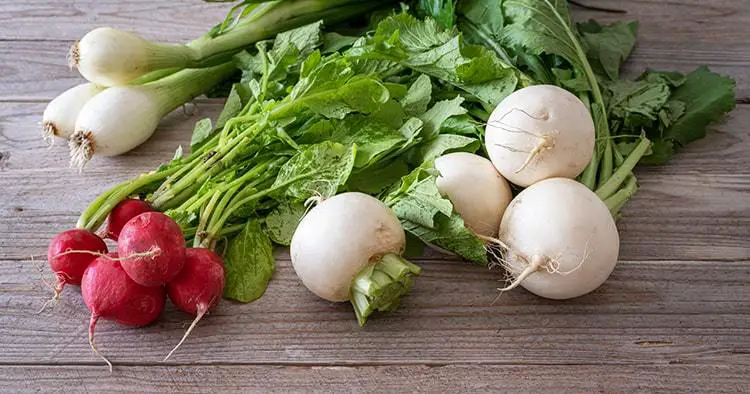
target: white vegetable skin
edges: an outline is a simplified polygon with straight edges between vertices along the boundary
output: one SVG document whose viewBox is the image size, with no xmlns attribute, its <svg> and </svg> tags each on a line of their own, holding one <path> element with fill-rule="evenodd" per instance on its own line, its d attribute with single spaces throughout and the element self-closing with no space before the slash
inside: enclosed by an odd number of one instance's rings
<svg viewBox="0 0 750 394">
<path fill-rule="evenodd" d="M 600 286 L 609 276 L 617 263 L 619 250 L 619 237 L 613 217 L 603 202 L 591 191 L 579 182 L 564 178 L 554 178 L 539 182 L 519 193 L 509 206 L 502 219 L 499 237 L 511 248 L 505 255 L 505 265 L 516 278 L 532 264 L 538 264 L 531 274 L 521 281 L 520 285 L 536 295 L 553 299 L 569 299 L 589 293 Z"/>
<path fill-rule="evenodd" d="M 52 137 L 58 137 L 67 139 L 74 131 L 77 117 L 84 105 L 95 96 L 103 91 L 105 87 L 92 83 L 85 83 L 73 87 L 62 93 L 50 102 L 45 109 L 42 120 L 43 124 L 43 136 L 46 141 L 51 142 Z"/>
<path fill-rule="evenodd" d="M 595 127 L 592 117 L 582 101 L 570 92 L 553 85 L 536 85 L 521 89 L 511 94 L 498 105 L 492 113 L 486 126 L 485 143 L 490 159 L 497 170 L 512 183 L 525 187 L 544 179 L 555 177 L 575 178 L 583 171 L 592 158 L 595 141 Z"/>
<path fill-rule="evenodd" d="M 434 164 L 440 175 L 437 179 L 437 186 L 441 194 L 449 199 L 469 229 L 480 235 L 487 237 L 496 237 L 503 214 L 512 198 L 512 193 L 509 185 L 503 176 L 499 174 L 490 161 L 480 156 L 465 152 L 458 152 L 444 155 L 436 159 Z"/>
<path fill-rule="evenodd" d="M 149 72 L 163 68 L 184 67 L 190 64 L 190 60 L 197 56 L 192 49 L 184 45 L 175 45 L 154 43 L 129 32 L 107 27 L 103 27 L 92 30 L 72 46 L 68 54 L 70 68 L 77 68 L 81 75 L 88 80 L 106 86 L 116 86 L 123 85 Z"/>
<path fill-rule="evenodd" d="M 89 101 L 80 112 L 76 122 L 75 131 L 69 142 L 71 153 L 71 165 L 81 168 L 94 154 L 100 156 L 112 156 L 124 153 L 136 147 L 148 139 L 154 132 L 164 112 L 159 100 L 158 93 L 143 87 L 130 86 L 109 88 Z"/>
<path fill-rule="evenodd" d="M 296 273 L 307 288 L 319 297 L 330 301 L 341 302 L 349 300 L 352 282 L 356 275 L 366 267 L 377 262 L 379 258 L 388 253 L 402 254 L 405 246 L 405 233 L 394 213 L 380 201 L 363 193 L 350 192 L 337 195 L 322 202 L 308 213 L 301 221 L 293 236 L 290 246 L 291 260 Z"/>
</svg>

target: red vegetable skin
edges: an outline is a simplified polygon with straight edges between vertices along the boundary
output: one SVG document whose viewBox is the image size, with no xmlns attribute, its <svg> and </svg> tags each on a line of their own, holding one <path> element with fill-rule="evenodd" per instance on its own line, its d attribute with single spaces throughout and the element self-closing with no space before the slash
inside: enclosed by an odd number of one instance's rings
<svg viewBox="0 0 750 394">
<path fill-rule="evenodd" d="M 124 325 L 135 326 L 143 326 L 151 323 L 156 320 L 163 310 L 166 302 L 166 296 L 164 287 L 148 287 L 137 284 L 126 274 L 117 258 L 117 253 L 111 253 L 94 260 L 85 271 L 81 285 L 82 294 L 84 302 L 91 312 L 89 328 L 89 342 L 92 350 L 104 360 L 112 372 L 112 365 L 96 348 L 94 340 L 94 333 L 97 322 L 100 318 L 114 321 Z"/>
<path fill-rule="evenodd" d="M 83 229 L 72 229 L 60 233 L 55 236 L 49 245 L 47 253 L 48 262 L 52 270 L 56 274 L 57 280 L 57 284 L 55 287 L 55 298 L 57 298 L 66 284 L 80 285 L 85 270 L 92 261 L 97 258 L 97 254 L 105 254 L 109 251 L 103 240 L 93 232 Z"/>
<path fill-rule="evenodd" d="M 168 295 L 177 308 L 196 317 L 180 341 L 164 359 L 165 362 L 181 345 L 204 315 L 215 307 L 222 296 L 225 282 L 223 262 L 220 257 L 210 250 L 203 248 L 188 248 L 186 252 L 185 264 L 182 270 L 176 278 L 167 284 Z"/>
<path fill-rule="evenodd" d="M 144 286 L 162 286 L 176 277 L 182 268 L 185 260 L 185 241 L 178 224 L 165 214 L 158 212 L 146 212 L 135 217 L 126 223 L 119 234 L 118 244 L 118 251 L 122 258 L 122 266 L 126 273 L 137 283 Z"/>
<path fill-rule="evenodd" d="M 110 213 L 108 217 L 105 237 L 117 241 L 120 233 L 124 225 L 133 218 L 143 213 L 153 211 L 153 208 L 145 201 L 137 199 L 126 199 L 117 204 Z"/>
</svg>

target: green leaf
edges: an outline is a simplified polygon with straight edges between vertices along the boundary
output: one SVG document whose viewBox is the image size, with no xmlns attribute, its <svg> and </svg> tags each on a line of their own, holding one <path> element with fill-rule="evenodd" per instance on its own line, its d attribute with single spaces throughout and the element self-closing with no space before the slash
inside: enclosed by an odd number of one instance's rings
<svg viewBox="0 0 750 394">
<path fill-rule="evenodd" d="M 305 205 L 298 203 L 290 203 L 285 201 L 281 203 L 266 217 L 265 222 L 267 232 L 270 237 L 275 243 L 286 246 L 290 245 L 292 237 L 299 223 L 306 211 Z"/>
<path fill-rule="evenodd" d="M 425 112 L 431 100 L 432 90 L 432 84 L 429 76 L 422 74 L 412 83 L 405 96 L 401 99 L 401 103 L 406 114 L 410 116 L 419 116 Z"/>
<path fill-rule="evenodd" d="M 440 101 L 436 103 L 426 112 L 419 117 L 423 122 L 423 126 L 422 135 L 428 140 L 436 137 L 442 124 L 450 117 L 465 114 L 466 110 L 461 106 L 464 100 L 462 97 L 458 96 L 453 99 Z"/>
<path fill-rule="evenodd" d="M 586 53 L 594 72 L 612 81 L 618 80 L 620 67 L 630 55 L 635 45 L 638 29 L 638 22 L 617 22 L 604 26 L 593 20 L 578 24 L 578 30 L 581 34 L 582 41 L 586 47 Z"/>
<path fill-rule="evenodd" d="M 483 139 L 484 131 L 482 127 L 469 115 L 461 115 L 453 116 L 447 119 L 441 124 L 439 132 L 441 134 L 455 134 L 474 137 L 479 139 Z"/>
<path fill-rule="evenodd" d="M 464 222 L 457 213 L 453 213 L 449 216 L 443 216 L 441 215 L 437 217 L 433 228 L 423 226 L 407 220 L 402 220 L 402 224 L 405 230 L 426 243 L 438 246 L 454 253 L 464 259 L 479 264 L 484 265 L 488 264 L 487 254 L 484 243 L 479 239 L 465 226 Z"/>
<path fill-rule="evenodd" d="M 418 155 L 414 159 L 417 164 L 432 161 L 446 153 L 457 152 L 468 152 L 473 153 L 477 151 L 481 145 L 480 141 L 474 138 L 453 134 L 440 134 L 435 138 L 419 146 Z"/>
<path fill-rule="evenodd" d="M 305 58 L 322 43 L 322 33 L 323 21 L 317 21 L 310 24 L 286 31 L 278 34 L 275 39 L 273 49 L 268 53 L 272 58 L 277 60 L 283 58 L 289 50 L 288 47 L 290 45 L 294 47 L 298 56 Z"/>
<path fill-rule="evenodd" d="M 311 197 L 317 195 L 327 198 L 335 195 L 339 188 L 345 184 L 352 170 L 355 159 L 356 145 L 347 146 L 329 141 L 320 143 L 310 146 L 299 152 L 282 166 L 272 187 L 278 194 L 282 194 L 295 202 L 302 202 Z"/>
<path fill-rule="evenodd" d="M 670 98 L 685 103 L 684 114 L 667 129 L 664 134 L 665 139 L 672 140 L 682 146 L 706 136 L 706 126 L 718 120 L 725 114 L 734 109 L 735 105 L 735 82 L 732 78 L 711 72 L 707 67 L 703 66 L 688 74 L 684 82 L 674 93 Z"/>
<path fill-rule="evenodd" d="M 411 222 L 425 227 L 432 228 L 436 227 L 435 220 L 438 213 L 448 217 L 452 214 L 453 208 L 451 202 L 441 196 L 436 183 L 436 177 L 421 168 L 419 168 L 410 174 L 404 177 L 401 182 L 399 189 L 389 195 L 387 200 L 390 207 L 399 219 Z"/>
<path fill-rule="evenodd" d="M 379 194 L 385 190 L 390 186 L 409 173 L 409 167 L 404 160 L 396 159 L 377 166 L 370 167 L 358 172 L 353 173 L 350 177 L 347 183 L 348 188 L 352 191 L 359 191 L 365 193 L 374 195 Z"/>
<path fill-rule="evenodd" d="M 609 100 L 609 111 L 612 116 L 624 120 L 627 125 L 634 124 L 640 122 L 637 117 L 642 117 L 652 121 L 657 119 L 658 114 L 661 109 L 667 102 L 671 93 L 669 87 L 662 82 L 652 83 L 645 81 L 639 81 L 620 80 L 606 85 L 610 93 L 611 97 Z"/>
<path fill-rule="evenodd" d="M 261 226 L 259 220 L 250 220 L 239 234 L 229 241 L 226 255 L 224 259 L 225 269 L 225 282 L 224 297 L 242 302 L 251 302 L 261 297 L 264 293 L 275 270 L 275 261 L 271 242 L 267 235 L 261 230 Z"/>
<path fill-rule="evenodd" d="M 323 34 L 323 43 L 321 51 L 324 54 L 328 54 L 338 52 L 345 48 L 352 46 L 359 38 L 354 36 L 346 36 L 339 34 L 335 32 L 328 32 Z"/>
<path fill-rule="evenodd" d="M 369 58 L 380 58 L 393 61 L 417 71 L 442 80 L 465 91 L 489 106 L 495 106 L 505 97 L 517 88 L 519 80 L 517 70 L 499 60 L 494 53 L 484 47 L 465 44 L 457 31 L 441 29 L 435 20 L 429 18 L 421 21 L 406 13 L 401 13 L 385 19 L 379 24 L 372 42 L 372 48 L 362 48 L 360 52 Z"/>
<path fill-rule="evenodd" d="M 239 95 L 237 84 L 234 84 L 232 88 L 223 108 L 216 122 L 215 129 L 222 129 L 228 120 L 236 116 L 242 109 L 244 105 L 243 104 L 240 94 Z M 193 145 L 191 141 L 191 146 Z"/>
<path fill-rule="evenodd" d="M 455 19 L 454 9 L 455 7 L 455 0 L 418 0 L 416 3 L 416 8 L 420 16 L 428 16 L 434 19 L 444 28 L 449 28 L 453 27 Z"/>
<path fill-rule="evenodd" d="M 191 148 L 196 146 L 204 141 L 212 134 L 213 128 L 210 118 L 205 118 L 196 122 L 192 135 L 190 144 Z"/>
<path fill-rule="evenodd" d="M 362 168 L 370 166 L 380 158 L 393 151 L 406 141 L 406 140 L 399 130 L 366 116 L 360 115 L 351 115 L 340 121 L 334 122 L 334 130 L 331 140 L 345 145 L 357 144 L 357 152 L 354 164 L 354 168 Z"/>
</svg>

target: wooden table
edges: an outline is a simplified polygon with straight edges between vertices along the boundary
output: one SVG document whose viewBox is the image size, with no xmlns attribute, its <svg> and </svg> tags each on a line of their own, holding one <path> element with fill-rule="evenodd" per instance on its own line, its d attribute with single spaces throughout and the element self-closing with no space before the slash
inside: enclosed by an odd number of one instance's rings
<svg viewBox="0 0 750 394">
<path fill-rule="evenodd" d="M 750 104 L 750 0 L 666 0 L 598 1 L 597 5 L 628 10 L 626 17 L 641 20 L 641 35 L 627 71 L 632 76 L 646 67 L 688 70 L 704 63 L 737 79 L 737 109 L 705 139 L 682 151 L 667 167 L 638 169 L 641 190 L 626 209 L 621 222 L 621 261 L 609 281 L 594 293 L 572 301 L 556 302 L 537 298 L 522 290 L 509 293 L 494 304 L 498 273 L 436 255 L 419 261 L 425 271 L 398 312 L 372 319 L 364 330 L 359 328 L 349 306 L 329 304 L 313 297 L 296 279 L 285 251 L 278 251 L 278 270 L 264 298 L 249 305 L 226 302 L 204 321 L 168 363 L 159 362 L 180 337 L 190 317 L 170 308 L 154 326 L 132 330 L 102 321 L 97 335 L 99 347 L 117 365 L 112 375 L 89 349 L 86 337 L 88 314 L 77 288 L 71 286 L 53 309 L 34 314 L 50 295 L 39 276 L 51 277 L 44 262 L 29 257 L 44 253 L 52 235 L 73 226 L 80 211 L 104 189 L 170 158 L 176 147 L 188 141 L 193 123 L 200 117 L 217 115 L 221 102 L 200 99 L 191 117 L 179 110 L 166 119 L 155 137 L 126 156 L 96 161 L 81 175 L 67 167 L 67 149 L 60 145 L 48 150 L 40 137 L 39 122 L 46 102 L 82 79 L 65 66 L 68 45 L 93 27 L 105 25 L 133 29 L 151 39 L 182 41 L 198 35 L 224 15 L 227 5 L 190 1 L 118 0 L 7 0 L 0 3 L 0 175 L 0 392 L 39 391 L 237 391 L 242 389 L 263 392 L 313 391 L 402 392 L 486 391 L 615 392 L 650 391 L 750 391 Z M 613 19 L 624 16 L 576 9 L 577 18 Z"/>
</svg>

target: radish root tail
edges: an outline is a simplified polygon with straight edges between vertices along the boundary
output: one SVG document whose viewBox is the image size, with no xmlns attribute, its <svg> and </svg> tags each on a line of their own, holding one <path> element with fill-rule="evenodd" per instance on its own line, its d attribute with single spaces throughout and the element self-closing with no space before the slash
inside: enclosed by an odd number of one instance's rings
<svg viewBox="0 0 750 394">
<path fill-rule="evenodd" d="M 89 343 L 92 350 L 95 354 L 105 361 L 109 368 L 110 373 L 114 372 L 113 371 L 113 366 L 111 362 L 104 356 L 100 353 L 96 347 L 94 339 L 94 333 L 96 324 L 98 320 L 98 316 L 92 314 L 90 319 L 89 330 Z"/>
<path fill-rule="evenodd" d="M 167 361 L 176 350 L 180 347 L 190 334 L 200 320 L 204 317 L 207 312 L 208 308 L 206 305 L 200 304 L 197 309 L 198 313 L 196 317 L 191 324 L 181 339 L 178 343 L 168 354 L 163 360 L 163 362 Z"/>
</svg>

